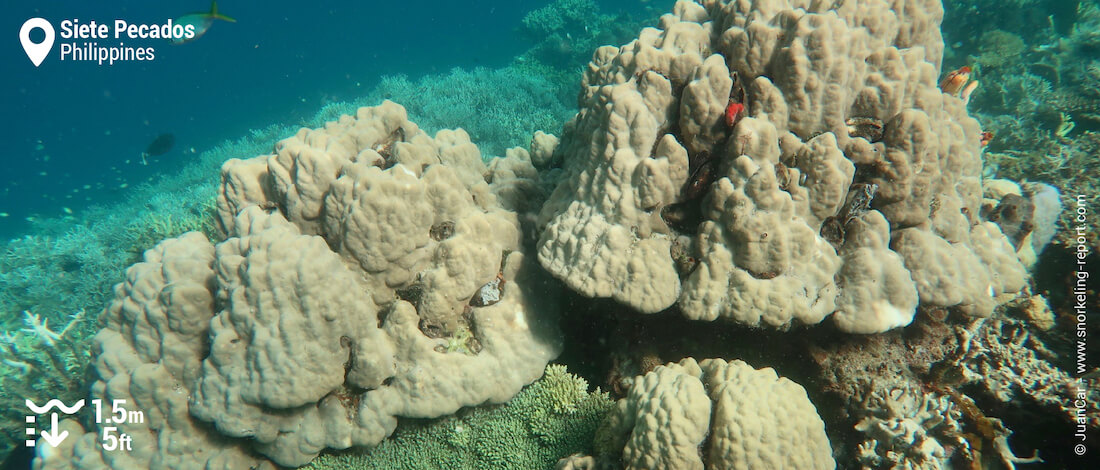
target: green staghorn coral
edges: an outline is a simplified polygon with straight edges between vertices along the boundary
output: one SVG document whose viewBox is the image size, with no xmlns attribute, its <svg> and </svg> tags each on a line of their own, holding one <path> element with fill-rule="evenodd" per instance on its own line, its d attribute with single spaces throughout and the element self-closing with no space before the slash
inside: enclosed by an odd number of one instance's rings
<svg viewBox="0 0 1100 470">
<path fill-rule="evenodd" d="M 476 68 L 469 70 L 456 68 L 445 74 L 426 76 L 414 81 L 403 75 L 383 77 L 377 87 L 361 104 L 374 104 L 386 99 L 394 100 L 405 106 L 410 117 L 429 133 L 443 129 L 460 127 L 466 130 L 483 153 L 483 158 L 493 155 L 503 156 L 505 148 L 528 145 L 531 134 L 538 130 L 553 133 L 559 132 L 560 124 L 572 114 L 567 107 L 565 82 L 553 82 L 545 75 L 510 66 L 498 69 Z"/>
<path fill-rule="evenodd" d="M 974 61 L 984 67 L 998 67 L 1015 65 L 1015 61 L 1025 50 L 1026 46 L 1023 40 L 1019 35 L 1001 30 L 993 30 L 982 34 L 980 41 L 980 54 L 975 57 Z"/>
<path fill-rule="evenodd" d="M 531 11 L 525 16 L 519 29 L 520 33 L 535 45 L 517 59 L 518 62 L 535 62 L 574 73 L 590 59 L 593 51 L 600 46 L 624 44 L 633 38 L 637 30 L 656 19 L 656 14 L 646 20 L 631 17 L 627 12 L 614 15 L 602 13 L 594 0 L 556 0 L 541 8 Z"/>
<path fill-rule="evenodd" d="M 613 405 L 608 395 L 598 390 L 590 393 L 585 380 L 568 372 L 564 365 L 547 365 L 544 377 L 528 386 L 509 402 L 499 406 L 483 407 L 464 410 L 454 416 L 431 421 L 405 421 L 391 437 L 375 448 L 323 455 L 304 468 L 320 470 L 335 469 L 551 469 L 558 459 L 574 453 L 589 452 L 596 429 Z"/>
</svg>

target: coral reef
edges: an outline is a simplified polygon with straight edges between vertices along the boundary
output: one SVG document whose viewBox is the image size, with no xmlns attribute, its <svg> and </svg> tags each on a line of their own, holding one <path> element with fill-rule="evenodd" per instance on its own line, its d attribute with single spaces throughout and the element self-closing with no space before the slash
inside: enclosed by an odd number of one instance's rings
<svg viewBox="0 0 1100 470">
<path fill-rule="evenodd" d="M 643 21 L 635 19 L 624 13 L 613 15 L 601 13 L 599 6 L 594 0 L 553 0 L 548 5 L 530 12 L 523 18 L 519 33 L 535 44 L 517 59 L 521 64 L 536 63 L 553 68 L 572 71 L 581 66 L 590 58 L 592 51 L 605 44 L 616 44 L 628 40 L 644 25 Z"/>
<path fill-rule="evenodd" d="M 885 1 L 819 3 L 776 1 L 759 2 L 680 1 L 656 28 L 647 28 L 629 45 L 599 48 L 584 75 L 579 114 L 565 126 L 558 148 L 566 175 L 542 210 L 538 257 L 543 266 L 573 289 L 589 297 L 611 298 L 646 314 L 674 307 L 690 319 L 728 319 L 750 326 L 786 327 L 793 323 L 816 324 L 832 314 L 843 331 L 874 333 L 909 324 L 917 307 L 949 307 L 970 316 L 985 317 L 1025 286 L 1026 273 L 999 227 L 980 219 L 981 186 L 980 127 L 966 112 L 965 101 L 937 88 L 943 45 L 939 30 L 941 4 L 931 1 L 908 2 L 904 8 Z"/>
<path fill-rule="evenodd" d="M 950 398 L 932 393 L 921 393 L 908 388 L 894 388 L 889 390 L 875 389 L 860 403 L 859 411 L 865 414 L 854 428 L 869 438 L 859 445 L 858 461 L 866 468 L 916 469 L 940 469 L 951 468 L 948 449 L 966 445 L 966 441 L 961 437 L 961 414 L 954 406 Z"/>
<path fill-rule="evenodd" d="M 466 406 L 504 402 L 542 373 L 543 367 L 559 350 L 555 299 L 547 294 L 539 271 L 520 252 L 521 227 L 515 213 L 501 209 L 478 150 L 463 131 L 440 131 L 433 139 L 407 120 L 403 107 L 387 102 L 314 130 L 306 129 L 276 145 L 276 154 L 225 162 L 217 203 L 219 231 L 228 238 L 216 245 L 194 231 L 145 253 L 145 261 L 130 268 L 105 316 L 106 327 L 97 334 L 97 379 L 92 396 L 128 400 L 153 416 L 166 415 L 122 431 L 144 435 L 145 449 L 122 458 L 103 452 L 103 465 L 129 468 L 161 462 L 170 465 L 244 465 L 257 451 L 280 465 L 303 465 L 324 449 L 376 444 L 393 432 L 398 417 L 430 418 L 450 414 Z M 67 462 L 98 460 L 93 432 L 72 448 L 43 460 L 49 468 L 64 468 Z M 497 279 L 500 298 L 480 306 L 470 300 L 482 286 Z M 447 351 L 456 335 L 465 337 L 466 351 Z M 179 452 L 179 446 L 209 446 L 210 453 Z"/>
<path fill-rule="evenodd" d="M 66 403 L 72 403 L 83 397 L 87 386 L 80 379 L 90 356 L 86 345 L 82 340 L 89 328 L 85 311 L 78 311 L 69 317 L 60 331 L 49 326 L 49 320 L 29 312 L 23 312 L 24 328 L 0 334 L 0 408 L 5 430 L 9 430 L 0 444 L 0 455 L 4 455 L 16 445 L 23 445 L 23 440 L 19 438 L 26 411 L 25 400 L 29 399 L 40 405 L 51 399 L 59 399 Z"/>
<path fill-rule="evenodd" d="M 983 70 L 1005 66 L 1012 66 L 1022 52 L 1026 51 L 1026 46 L 1022 38 L 1016 34 L 1001 30 L 991 30 L 982 34 L 979 40 L 980 55 L 972 58 L 973 62 L 981 66 Z"/>
<path fill-rule="evenodd" d="M 829 469 L 836 467 L 824 425 L 802 387 L 786 378 L 781 378 L 770 368 L 756 370 L 744 362 L 713 359 L 699 361 L 690 358 L 660 367 L 635 380 L 626 398 L 621 399 L 597 435 L 597 450 L 603 458 L 629 469 L 675 468 L 680 469 L 732 469 L 771 468 Z"/>
<path fill-rule="evenodd" d="M 425 423 L 403 423 L 395 434 L 376 447 L 323 455 L 305 467 L 314 469 L 383 468 L 418 469 L 520 469 L 543 470 L 551 467 L 558 458 L 573 453 L 590 453 L 596 428 L 614 405 L 604 392 L 587 392 L 588 385 L 583 379 L 568 373 L 562 365 L 548 365 L 544 377 L 525 388 L 511 400 L 500 406 L 475 408 L 461 411 L 454 416 Z"/>
<path fill-rule="evenodd" d="M 1061 195 L 1057 189 L 1045 183 L 1027 183 L 1020 185 L 1010 180 L 998 179 L 988 179 L 983 184 L 984 196 L 981 209 L 983 217 L 997 224 L 1009 239 L 1016 251 L 1017 258 L 1026 266 L 1030 268 L 1038 261 L 1039 254 L 1051 243 L 1057 231 L 1057 223 L 1063 211 L 1061 205 Z"/>
<path fill-rule="evenodd" d="M 414 81 L 402 75 L 384 77 L 373 92 L 362 103 L 377 103 L 386 98 L 403 104 L 407 109 L 410 116 L 429 132 L 460 127 L 466 130 L 487 156 L 503 156 L 505 149 L 516 146 L 526 146 L 531 135 L 536 131 L 557 132 L 562 122 L 571 114 L 566 96 L 573 93 L 573 83 L 555 80 L 546 70 L 530 73 L 523 68 L 515 65 L 498 69 L 476 68 L 472 70 L 454 69 L 446 74 L 426 76 Z M 339 110 L 345 113 L 355 112 L 353 108 Z"/>
<path fill-rule="evenodd" d="M 4 366 L 4 385 L 0 400 L 6 410 L 21 413 L 26 409 L 19 393 L 34 391 L 29 397 L 65 397 L 67 401 L 85 396 L 87 384 L 84 380 L 92 337 L 96 333 L 99 313 L 110 300 L 113 285 L 124 280 L 125 269 L 164 237 L 176 236 L 188 230 L 201 230 L 213 236 L 213 196 L 218 166 L 232 155 L 257 154 L 269 149 L 277 134 L 290 132 L 289 127 L 271 126 L 197 154 L 187 167 L 129 188 L 119 203 L 94 207 L 58 218 L 36 218 L 32 225 L 33 235 L 5 241 L 0 252 L 0 312 L 7 312 L 0 319 L 4 334 L 15 339 L 20 352 L 36 356 L 30 359 L 12 359 L 19 362 L 45 361 L 45 367 L 37 368 L 29 374 Z M 23 332 L 24 311 L 33 312 L 49 325 L 69 325 L 60 346 L 70 361 L 59 367 L 44 356 L 50 349 L 35 352 L 37 340 Z M 24 427 L 22 418 L 3 420 L 0 430 L 7 436 L 20 436 Z M 72 323 L 71 312 L 80 312 L 81 322 Z M 6 439 L 0 455 L 7 454 Z"/>
<path fill-rule="evenodd" d="M 1088 399 L 1084 422 L 1091 428 L 1100 430 L 1100 391 L 1094 386 L 1087 386 L 1066 372 L 1052 365 L 1049 361 L 1055 356 L 1036 336 L 1028 332 L 1022 323 L 1012 320 L 984 319 L 977 322 L 965 331 L 964 338 L 968 340 L 961 342 L 957 359 L 953 361 L 963 382 L 975 385 L 1003 403 L 1026 400 L 1045 409 L 1058 410 L 1067 422 L 1077 422 L 1078 414 L 1072 405 L 1080 387 L 1085 387 Z"/>
<path fill-rule="evenodd" d="M 452 72 L 414 80 L 390 76 L 363 102 L 393 97 L 410 106 L 334 104 L 321 111 L 332 119 L 316 129 L 302 129 L 267 153 L 278 127 L 261 131 L 222 166 L 220 186 L 198 169 L 183 176 L 195 186 L 163 192 L 146 189 L 147 210 L 103 218 L 116 224 L 112 232 L 78 224 L 69 236 L 11 242 L 0 261 L 0 301 L 12 311 L 57 312 L 45 318 L 25 313 L 21 330 L 0 338 L 5 353 L 0 401 L 38 392 L 65 399 L 81 396 L 77 377 L 94 357 L 91 398 L 124 399 L 146 413 L 147 422 L 123 425 L 137 449 L 123 455 L 104 452 L 98 445 L 105 425 L 66 420 L 61 426 L 73 436 L 54 452 L 41 450 L 36 468 L 273 467 L 309 464 L 312 468 L 1009 468 L 1042 460 L 1015 456 L 1006 425 L 1022 408 L 1054 412 L 1057 420 L 1100 428 L 1095 379 L 1073 380 L 1041 340 L 1058 335 L 1060 325 L 1044 296 L 1030 294 L 1026 270 L 1054 235 L 1060 204 L 1075 184 L 1091 186 L 1090 146 L 1100 148 L 1093 91 L 1077 93 L 1100 77 L 1100 66 L 1074 59 L 1100 48 L 1100 9 L 1083 3 L 1062 40 L 1042 44 L 1063 18 L 1021 18 L 1018 23 L 1051 22 L 1025 35 L 1011 21 L 945 50 L 938 29 L 942 10 L 931 0 L 680 2 L 626 46 L 594 48 L 631 25 L 600 14 L 590 0 L 559 0 L 525 18 L 523 30 L 538 44 L 509 68 Z M 666 321 L 607 333 L 635 350 L 613 356 L 609 381 L 623 399 L 616 403 L 561 366 L 545 365 L 561 351 L 558 286 L 536 262 L 583 296 L 612 299 L 569 306 L 586 313 Z M 581 85 L 578 114 L 555 133 L 566 114 L 561 70 L 596 50 Z M 966 80 L 938 88 L 941 61 L 966 61 L 981 80 L 970 107 L 988 113 L 978 123 L 968 113 Z M 86 339 L 94 329 L 72 302 L 92 303 L 103 286 L 122 279 L 89 354 Z M 687 359 L 663 366 L 674 345 L 712 348 L 768 367 L 757 370 L 741 361 Z M 1082 383 L 1092 406 L 1083 417 L 1067 406 Z M 830 324 L 803 330 L 781 349 L 770 344 L 792 325 Z M 723 325 L 668 330 L 653 325 L 729 320 Z M 48 289 L 60 287 L 76 294 L 63 302 L 45 304 Z M 982 176 L 1046 179 L 1022 184 Z M 144 250 L 143 259 L 121 276 L 121 267 Z M 62 331 L 60 312 L 80 312 Z"/>
<path fill-rule="evenodd" d="M 945 66 L 980 65 L 978 75 L 982 84 L 974 93 L 969 108 L 985 129 L 993 134 L 985 155 L 987 175 L 1021 181 L 1045 182 L 1056 187 L 1062 192 L 1062 206 L 1071 206 L 1075 194 L 1085 194 L 1092 205 L 1098 203 L 1100 165 L 1093 156 L 1100 152 L 1100 92 L 1100 63 L 1096 58 L 1100 43 L 1095 32 L 1100 28 L 1100 4 L 1094 1 L 1068 2 L 1027 2 L 1016 9 L 1003 7 L 997 2 L 979 0 L 947 2 L 948 20 L 944 22 L 944 34 L 957 42 L 958 49 Z M 1070 231 L 1061 231 L 1055 241 L 1071 246 Z M 1100 233 L 1096 223 L 1090 219 L 1086 225 L 1087 232 L 1093 235 Z M 1063 213 L 1061 226 L 1073 228 L 1069 213 Z"/>
<path fill-rule="evenodd" d="M 934 365 L 952 356 L 957 349 L 957 334 L 953 326 L 930 318 L 941 312 L 926 312 L 921 320 L 915 322 L 903 331 L 897 330 L 871 336 L 846 338 L 840 341 L 830 338 L 810 347 L 811 359 L 819 368 L 819 390 L 834 394 L 851 407 L 858 409 L 867 384 L 874 382 L 878 388 L 900 388 L 911 387 L 924 382 Z"/>
<path fill-rule="evenodd" d="M 971 399 L 955 391 L 935 392 L 922 392 L 911 387 L 882 389 L 871 385 L 855 412 L 861 418 L 854 428 L 868 438 L 858 448 L 857 460 L 864 468 L 899 469 L 990 468 L 995 459 L 1006 469 L 1014 470 L 1016 464 L 1043 463 L 1037 454 L 1026 458 L 1016 456 L 1007 442 L 1011 433 L 1000 420 L 984 416 Z M 965 433 L 964 418 L 975 431 Z M 983 455 L 983 449 L 991 447 L 995 453 Z"/>
</svg>

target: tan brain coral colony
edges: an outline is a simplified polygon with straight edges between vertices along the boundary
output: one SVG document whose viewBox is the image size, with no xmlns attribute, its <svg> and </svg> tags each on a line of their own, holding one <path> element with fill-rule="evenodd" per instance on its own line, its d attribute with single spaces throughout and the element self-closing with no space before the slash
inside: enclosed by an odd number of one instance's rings
<svg viewBox="0 0 1100 470">
<path fill-rule="evenodd" d="M 148 413 L 145 424 L 122 426 L 144 449 L 128 453 L 101 453 L 95 432 L 44 460 L 45 467 L 184 468 L 249 468 L 261 455 L 284 467 L 306 464 L 323 449 L 376 444 L 393 432 L 399 417 L 430 418 L 452 414 L 462 407 L 504 402 L 542 374 L 544 366 L 561 351 L 556 302 L 538 265 L 521 254 L 521 225 L 516 213 L 502 208 L 495 176 L 463 131 L 443 131 L 431 138 L 406 119 L 404 108 L 389 102 L 280 142 L 275 154 L 224 164 L 218 219 L 228 238 L 215 245 L 196 232 L 165 241 L 145 254 L 145 261 L 130 268 L 105 316 L 107 326 L 97 336 L 95 398 L 124 399 Z M 532 164 L 513 151 L 508 178 L 501 177 L 507 198 L 523 197 L 514 183 Z"/>
<path fill-rule="evenodd" d="M 1024 286 L 1027 275 L 999 227 L 978 218 L 982 199 L 980 130 L 961 99 L 937 88 L 943 45 L 939 27 L 943 9 L 937 0 L 880 0 L 823 2 L 791 0 L 680 2 L 660 22 L 623 47 L 600 47 L 585 72 L 578 113 L 565 127 L 558 149 L 567 175 L 541 211 L 538 256 L 543 266 L 573 289 L 587 296 L 611 298 L 646 314 L 675 306 L 688 318 L 707 320 L 723 318 L 749 325 L 785 326 L 796 322 L 814 325 L 832 313 L 841 330 L 863 333 L 879 332 L 911 323 L 917 306 L 953 307 L 971 316 L 989 316 L 995 306 Z"/>
<path fill-rule="evenodd" d="M 742 361 L 702 360 L 688 359 L 661 366 L 636 379 L 627 396 L 619 402 L 596 436 L 596 450 L 606 459 L 619 463 L 625 469 L 734 470 L 761 469 L 834 469 L 835 464 L 824 424 L 803 388 L 768 368 L 757 370 Z"/>
</svg>

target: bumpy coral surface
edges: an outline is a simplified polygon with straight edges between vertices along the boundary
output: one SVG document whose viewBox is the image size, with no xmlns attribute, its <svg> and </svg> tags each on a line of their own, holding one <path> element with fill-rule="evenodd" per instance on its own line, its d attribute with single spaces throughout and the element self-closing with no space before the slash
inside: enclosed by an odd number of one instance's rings
<svg viewBox="0 0 1100 470">
<path fill-rule="evenodd" d="M 930 0 L 812 2 L 797 0 L 680 2 L 655 28 L 647 28 L 627 46 L 598 48 L 584 76 L 578 115 L 566 125 L 555 154 L 562 157 L 567 175 L 542 210 L 538 257 L 543 266 L 573 289 L 588 296 L 611 298 L 648 314 L 676 305 L 689 318 L 783 327 L 794 322 L 816 324 L 833 313 L 840 329 L 872 334 L 910 323 L 918 305 L 953 308 L 972 316 L 990 316 L 994 307 L 1024 286 L 1026 274 L 1000 228 L 979 218 L 981 191 L 980 127 L 966 112 L 964 101 L 937 87 L 944 44 L 940 35 L 941 4 Z"/>
<path fill-rule="evenodd" d="M 603 452 L 617 453 L 626 469 L 672 468 L 688 470 L 705 468 L 718 470 L 764 468 L 833 469 L 835 465 L 823 422 L 801 386 L 777 375 L 771 368 L 756 370 L 744 362 L 713 359 L 699 361 L 689 358 L 680 362 L 661 366 L 635 381 L 627 397 L 620 401 L 597 437 Z"/>
<path fill-rule="evenodd" d="M 163 243 L 129 272 L 107 314 L 107 327 L 99 333 L 96 396 L 125 399 L 151 416 L 146 424 L 122 432 L 148 434 L 141 442 L 149 448 L 116 464 L 116 454 L 101 454 L 107 466 L 142 469 L 161 462 L 169 466 L 249 468 L 240 462 L 258 460 L 249 447 L 284 467 L 304 464 L 324 449 L 376 444 L 394 431 L 398 417 L 429 418 L 450 414 L 465 406 L 504 402 L 537 377 L 560 349 L 555 300 L 547 297 L 537 266 L 520 253 L 521 228 L 516 213 L 502 208 L 480 154 L 463 131 L 442 131 L 431 138 L 406 119 L 404 108 L 389 102 L 280 142 L 274 155 L 226 162 L 218 202 L 220 227 L 229 238 L 215 246 L 195 232 Z M 70 460 L 99 462 L 98 450 L 78 449 L 45 459 L 45 464 L 64 467 Z M 513 203 L 525 193 L 515 189 L 518 170 L 509 172 L 507 195 Z"/>
<path fill-rule="evenodd" d="M 215 433 L 188 414 L 188 395 L 202 369 L 204 343 L 215 302 L 215 294 L 209 289 L 214 281 L 215 248 L 201 233 L 193 232 L 163 242 L 145 252 L 144 261 L 128 268 L 125 281 L 115 287 L 116 300 L 102 313 L 108 326 L 95 335 L 93 347 L 96 380 L 92 386 L 91 396 L 109 404 L 121 399 L 125 408 L 144 412 L 144 422 L 120 424 L 105 423 L 86 433 L 75 420 L 63 420 L 61 428 L 71 434 L 55 450 L 41 444 L 36 469 L 164 468 L 210 467 L 233 468 L 275 468 L 237 444 Z M 104 452 L 101 443 L 103 427 L 114 426 L 113 434 L 124 433 L 132 437 L 132 451 Z"/>
</svg>

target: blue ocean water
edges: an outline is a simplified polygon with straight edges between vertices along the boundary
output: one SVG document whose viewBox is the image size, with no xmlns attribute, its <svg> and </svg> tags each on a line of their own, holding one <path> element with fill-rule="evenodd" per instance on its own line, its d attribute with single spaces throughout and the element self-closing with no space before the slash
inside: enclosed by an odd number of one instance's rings
<svg viewBox="0 0 1100 470">
<path fill-rule="evenodd" d="M 0 29 L 8 32 L 0 48 L 0 61 L 7 65 L 0 79 L 0 102 L 4 103 L 5 171 L 0 176 L 0 226 L 0 237 L 13 237 L 27 231 L 27 218 L 55 217 L 88 205 L 118 200 L 126 189 L 153 176 L 176 170 L 196 152 L 255 128 L 275 123 L 293 123 L 313 114 L 325 103 L 364 96 L 382 75 L 402 73 L 411 77 L 446 71 L 454 67 L 500 67 L 528 46 L 515 30 L 526 13 L 550 2 L 543 1 L 342 2 L 304 5 L 299 2 L 219 2 L 219 11 L 236 19 L 237 23 L 215 22 L 207 34 L 192 42 L 175 46 L 162 39 L 84 40 L 57 38 L 49 56 L 36 69 L 15 39 L 22 23 L 33 16 L 48 19 L 60 35 L 60 22 L 67 19 L 83 24 L 123 19 L 131 23 L 161 24 L 190 12 L 209 11 L 210 3 L 203 0 L 160 2 L 126 1 L 106 2 L 67 1 L 9 4 Z M 96 42 L 100 46 L 154 47 L 156 59 L 103 65 L 59 59 L 61 42 Z M 148 166 L 140 165 L 140 156 L 150 142 L 161 133 L 174 133 L 176 146 Z M 597 2 L 606 10 L 640 9 L 641 3 L 623 0 Z"/>
</svg>

